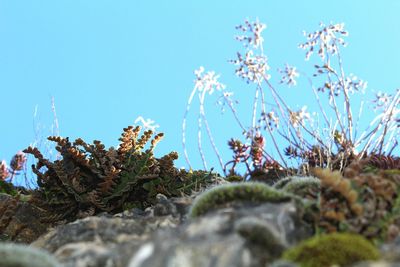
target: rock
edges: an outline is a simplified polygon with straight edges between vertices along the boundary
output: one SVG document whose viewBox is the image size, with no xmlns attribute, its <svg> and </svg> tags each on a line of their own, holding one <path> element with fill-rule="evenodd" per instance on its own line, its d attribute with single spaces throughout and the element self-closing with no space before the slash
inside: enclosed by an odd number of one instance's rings
<svg viewBox="0 0 400 267">
<path fill-rule="evenodd" d="M 188 220 L 180 213 L 176 203 L 189 203 L 188 199 L 177 199 L 171 200 L 158 196 L 160 204 L 143 212 L 136 210 L 127 211 L 113 216 L 106 214 L 101 216 L 85 218 L 68 224 L 59 226 L 32 243 L 33 246 L 45 249 L 54 255 L 64 266 L 69 267 L 75 266 L 80 267 L 127 267 L 200 266 L 214 266 L 223 267 L 240 266 L 247 267 L 264 266 L 278 257 L 286 247 L 296 243 L 312 234 L 311 229 L 302 222 L 296 209 L 296 205 L 290 201 L 282 203 L 244 203 L 240 206 L 236 202 L 234 207 L 225 207 L 196 218 Z"/>
<path fill-rule="evenodd" d="M 6 194 L 0 194 L 0 240 L 12 241 L 16 243 L 30 243 L 46 232 L 48 226 L 40 222 L 40 218 L 41 210 L 25 201 L 21 201 L 10 195 Z"/>
<path fill-rule="evenodd" d="M 291 201 L 286 203 L 269 203 L 254 205 L 245 205 L 241 207 L 229 208 L 224 208 L 197 218 L 188 221 L 184 224 L 174 229 L 166 229 L 158 231 L 133 255 L 128 266 L 133 267 L 144 266 L 142 267 L 190 266 L 194 267 L 213 266 L 219 267 L 236 266 L 250 267 L 263 266 L 279 257 L 284 248 L 312 235 L 307 225 L 302 224 L 295 207 Z"/>
<path fill-rule="evenodd" d="M 115 217 L 109 218 L 104 216 L 102 217 L 90 217 L 73 222 L 56 228 L 32 243 L 33 246 L 45 249 L 54 254 L 56 258 L 66 266 L 94 266 L 125 266 L 133 251 L 139 249 L 140 245 L 149 238 L 149 234 L 161 227 L 176 227 L 178 220 L 168 216 L 158 218 L 152 217 L 145 219 L 128 219 Z"/>
<path fill-rule="evenodd" d="M 400 236 L 399 236 L 391 243 L 384 244 L 380 246 L 381 253 L 383 258 L 388 261 L 393 262 L 400 262 Z"/>
<path fill-rule="evenodd" d="M 400 267 L 400 263 L 389 262 L 387 261 L 381 260 L 383 261 L 370 261 L 360 262 L 354 265 L 351 266 L 353 267 Z"/>
<path fill-rule="evenodd" d="M 20 244 L 8 243 L 0 243 L 0 266 L 5 267 L 61 267 L 61 266 L 54 257 L 47 252 L 42 250 L 25 245 Z"/>
</svg>

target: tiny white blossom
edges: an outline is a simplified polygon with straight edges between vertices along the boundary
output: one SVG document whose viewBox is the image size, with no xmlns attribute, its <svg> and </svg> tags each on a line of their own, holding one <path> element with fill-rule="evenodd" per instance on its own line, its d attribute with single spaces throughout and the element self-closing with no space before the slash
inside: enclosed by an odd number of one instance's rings
<svg viewBox="0 0 400 267">
<path fill-rule="evenodd" d="M 309 120 L 310 120 L 310 113 L 306 112 L 307 106 L 303 106 L 300 110 L 295 112 L 291 111 L 290 112 L 289 120 L 292 125 L 296 128 L 303 124 L 306 119 Z"/>
<path fill-rule="evenodd" d="M 204 67 L 201 66 L 199 69 L 194 71 L 196 78 L 194 82 L 195 82 L 195 86 L 196 90 L 201 91 L 205 90 L 207 92 L 211 95 L 214 91 L 214 90 L 221 91 L 225 89 L 225 85 L 219 82 L 218 80 L 220 76 L 221 75 L 215 75 L 215 71 L 209 71 L 206 73 L 204 73 Z"/>
<path fill-rule="evenodd" d="M 266 28 L 266 25 L 261 23 L 257 20 L 254 22 L 250 22 L 249 20 L 245 20 L 244 24 L 239 25 L 235 27 L 238 30 L 244 33 L 246 33 L 249 35 L 238 35 L 234 38 L 240 42 L 243 42 L 244 46 L 247 47 L 251 45 L 255 48 L 257 49 L 257 48 L 261 47 L 264 40 L 262 36 L 261 35 L 262 31 Z"/>
<path fill-rule="evenodd" d="M 263 112 L 261 113 L 261 117 L 259 121 L 260 123 L 264 122 L 270 127 L 272 127 L 271 131 L 272 130 L 277 129 L 279 126 L 279 118 L 275 113 L 274 111 L 271 111 L 267 113 Z M 267 127 L 267 125 L 263 128 L 266 129 Z"/>
<path fill-rule="evenodd" d="M 238 51 L 236 60 L 230 60 L 231 63 L 239 67 L 235 70 L 236 75 L 246 80 L 247 83 L 252 82 L 256 83 L 261 82 L 265 79 L 270 79 L 270 75 L 266 73 L 270 68 L 267 62 L 267 57 L 262 55 L 253 55 L 253 51 L 249 49 L 246 53 L 244 58 Z"/>
<path fill-rule="evenodd" d="M 240 103 L 238 101 L 233 99 L 232 97 L 234 93 L 232 92 L 224 91 L 224 93 L 223 91 L 218 99 L 217 98 L 216 104 L 220 106 L 221 108 L 221 112 L 224 113 L 225 109 L 225 105 L 228 104 L 228 106 L 232 107 L 233 108 L 234 103 L 236 104 Z"/>
<path fill-rule="evenodd" d="M 321 87 L 318 88 L 318 91 L 325 92 L 325 90 L 329 89 L 328 92 L 333 93 L 334 96 L 339 96 L 344 87 L 348 93 L 353 94 L 356 92 L 359 92 L 364 93 L 368 83 L 367 82 L 360 79 L 356 76 L 352 74 L 349 75 L 349 76 L 345 78 L 344 83 L 340 80 L 335 82 L 327 83 L 326 83 Z"/>
<path fill-rule="evenodd" d="M 323 61 L 327 54 L 334 55 L 338 53 L 338 45 L 346 46 L 346 44 L 341 36 L 348 36 L 348 32 L 344 30 L 344 23 L 335 24 L 331 24 L 327 26 L 322 23 L 320 23 L 321 30 L 317 31 L 308 34 L 305 32 L 302 33 L 307 37 L 307 42 L 299 45 L 300 48 L 307 50 L 306 55 L 306 60 L 308 60 L 314 51 L 318 48 L 318 54 Z"/>
<path fill-rule="evenodd" d="M 145 120 L 142 116 L 139 116 L 135 121 L 135 123 L 140 122 L 146 131 L 147 130 L 152 130 L 154 132 L 156 128 L 159 128 L 160 126 L 158 124 L 154 125 L 154 121 L 150 119 Z"/>
<path fill-rule="evenodd" d="M 299 73 L 296 71 L 296 67 L 290 66 L 287 64 L 285 65 L 285 69 L 281 70 L 278 71 L 283 74 L 280 83 L 286 83 L 289 87 L 293 85 L 294 86 L 298 85 L 297 84 L 296 78 L 299 77 Z"/>
<path fill-rule="evenodd" d="M 391 95 L 386 94 L 388 93 L 383 93 L 380 91 L 378 91 L 375 95 L 375 99 L 371 101 L 374 103 L 375 103 L 374 110 L 387 106 L 390 102 L 391 100 Z"/>
</svg>

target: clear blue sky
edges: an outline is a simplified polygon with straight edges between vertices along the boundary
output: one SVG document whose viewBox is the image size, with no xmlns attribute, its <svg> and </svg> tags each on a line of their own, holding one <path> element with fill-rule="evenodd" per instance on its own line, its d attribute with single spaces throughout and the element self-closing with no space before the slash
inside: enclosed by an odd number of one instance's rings
<svg viewBox="0 0 400 267">
<path fill-rule="evenodd" d="M 234 75 L 234 67 L 228 63 L 242 47 L 234 40 L 235 26 L 243 22 L 245 18 L 258 19 L 268 25 L 263 34 L 265 41 L 265 51 L 271 66 L 272 83 L 278 84 L 280 77 L 276 70 L 286 63 L 298 66 L 311 74 L 310 64 L 304 61 L 304 51 L 296 47 L 305 40 L 301 32 L 318 30 L 319 22 L 344 22 L 350 34 L 347 40 L 349 44 L 342 54 L 346 72 L 355 74 L 368 82 L 368 90 L 380 90 L 392 93 L 400 84 L 399 78 L 400 2 L 395 0 L 371 1 L 235 1 L 107 1 L 97 0 L 75 1 L 14 1 L 0 0 L 0 81 L 1 103 L 0 159 L 9 160 L 16 151 L 23 149 L 35 140 L 34 125 L 34 109 L 38 107 L 36 118 L 43 138 L 49 134 L 52 123 L 51 97 L 54 97 L 61 135 L 73 139 L 80 137 L 89 142 L 95 139 L 101 140 L 108 146 L 116 146 L 123 127 L 131 125 L 138 116 L 154 119 L 166 136 L 156 150 L 156 155 L 163 155 L 174 149 L 179 152 L 180 158 L 176 163 L 177 167 L 185 166 L 181 143 L 181 125 L 186 103 L 193 86 L 193 71 L 201 65 L 222 75 L 220 80 L 245 106 L 252 101 L 253 91 Z M 222 115 L 212 103 L 207 112 L 218 145 L 225 160 L 232 158 L 225 144 L 230 137 L 241 137 L 241 130 L 235 126 L 230 113 Z M 312 96 L 305 81 L 299 80 L 299 86 L 290 88 L 282 87 L 282 97 L 302 107 Z M 195 168 L 203 167 L 197 152 L 196 137 L 196 113 L 188 116 L 189 130 L 189 154 Z M 240 109 L 242 119 L 250 121 L 251 109 Z M 212 165 L 219 167 L 209 146 L 206 150 Z M 303 90 L 300 98 L 293 99 L 292 90 Z M 316 109 L 308 102 L 310 110 Z M 215 96 L 208 101 L 215 102 Z"/>
</svg>

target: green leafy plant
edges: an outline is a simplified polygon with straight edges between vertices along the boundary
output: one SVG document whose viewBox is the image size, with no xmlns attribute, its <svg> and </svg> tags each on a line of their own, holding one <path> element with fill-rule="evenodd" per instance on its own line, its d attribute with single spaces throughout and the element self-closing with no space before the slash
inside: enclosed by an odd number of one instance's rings
<svg viewBox="0 0 400 267">
<path fill-rule="evenodd" d="M 163 137 L 163 133 L 158 133 L 152 139 L 153 132 L 147 129 L 139 138 L 140 127 L 129 126 L 123 130 L 118 149 L 110 148 L 106 150 L 104 145 L 98 140 L 89 145 L 80 138 L 71 143 L 68 138 L 56 137 L 48 137 L 49 140 L 56 142 L 56 148 L 62 158 L 53 162 L 45 159 L 38 149 L 30 147 L 23 151 L 32 154 L 38 160 L 37 164 L 32 166 L 33 171 L 38 177 L 38 189 L 33 192 L 31 202 L 46 211 L 47 215 L 43 219 L 52 222 L 65 219 L 69 221 L 103 212 L 115 213 L 122 211 L 124 207 L 130 207 L 145 208 L 155 203 L 155 197 L 159 193 L 169 196 L 179 196 L 200 189 L 213 181 L 214 175 L 209 172 L 188 172 L 176 169 L 173 162 L 178 156 L 177 152 L 172 152 L 158 159 L 154 156 L 153 151 L 156 145 Z M 145 150 L 145 146 L 150 141 L 150 146 Z"/>
</svg>

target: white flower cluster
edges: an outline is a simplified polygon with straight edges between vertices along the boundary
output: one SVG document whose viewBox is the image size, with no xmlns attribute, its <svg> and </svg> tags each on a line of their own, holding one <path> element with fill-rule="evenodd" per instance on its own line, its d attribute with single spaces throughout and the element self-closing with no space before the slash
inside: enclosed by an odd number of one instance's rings
<svg viewBox="0 0 400 267">
<path fill-rule="evenodd" d="M 209 71 L 205 73 L 204 72 L 204 67 L 201 66 L 199 69 L 194 71 L 195 77 L 196 75 L 195 85 L 195 89 L 201 92 L 203 90 L 207 92 L 211 95 L 214 91 L 214 90 L 221 91 L 225 89 L 225 85 L 219 82 L 218 80 L 220 76 L 221 75 L 215 75 L 215 71 Z"/>
<path fill-rule="evenodd" d="M 274 111 L 271 111 L 267 113 L 263 112 L 261 113 L 261 117 L 259 121 L 261 124 L 261 122 L 265 122 L 269 127 L 273 128 L 270 130 L 272 130 L 276 128 L 276 130 L 279 126 L 279 118 L 275 113 Z M 266 130 L 267 126 L 264 127 Z"/>
<path fill-rule="evenodd" d="M 233 108 L 234 104 L 238 104 L 240 102 L 238 101 L 233 99 L 232 97 L 234 93 L 232 92 L 224 91 L 224 93 L 223 91 L 218 99 L 217 98 L 216 104 L 220 106 L 221 108 L 221 113 L 224 113 L 225 111 L 225 106 L 226 104 L 232 108 Z"/>
<path fill-rule="evenodd" d="M 338 53 L 338 45 L 347 46 L 343 38 L 338 36 L 348 36 L 348 32 L 344 30 L 344 23 L 336 24 L 331 24 L 326 26 L 322 23 L 320 23 L 321 30 L 317 31 L 307 34 L 305 31 L 304 34 L 307 38 L 307 42 L 299 45 L 300 48 L 307 50 L 306 55 L 306 60 L 308 60 L 312 54 L 316 49 L 317 46 L 319 46 L 318 53 L 322 60 L 324 60 L 327 54 L 334 55 Z"/>
<path fill-rule="evenodd" d="M 344 83 L 340 80 L 335 82 L 327 83 L 324 84 L 324 86 L 318 88 L 318 91 L 325 92 L 325 90 L 329 89 L 330 93 L 332 91 L 335 96 L 339 96 L 344 87 L 348 93 L 353 94 L 356 92 L 359 92 L 364 93 L 366 88 L 367 88 L 367 82 L 364 81 L 360 79 L 356 76 L 352 74 L 349 75 L 349 76 L 345 78 Z"/>
<path fill-rule="evenodd" d="M 247 83 L 253 82 L 257 83 L 261 83 L 265 79 L 270 79 L 270 75 L 266 73 L 270 68 L 267 62 L 267 57 L 260 55 L 253 55 L 253 50 L 246 51 L 244 58 L 238 51 L 236 60 L 230 60 L 230 62 L 239 67 L 235 71 L 236 75 L 246 80 Z"/>
<path fill-rule="evenodd" d="M 264 40 L 261 35 L 262 31 L 266 28 L 266 25 L 261 23 L 257 20 L 254 22 L 250 22 L 249 20 L 245 20 L 244 24 L 236 26 L 237 30 L 244 34 L 235 36 L 235 39 L 244 44 L 247 49 L 244 55 L 238 52 L 237 53 L 237 59 L 228 61 L 231 63 L 239 67 L 235 71 L 236 75 L 244 79 L 248 83 L 252 82 L 256 83 L 260 83 L 264 80 L 270 78 L 270 75 L 266 73 L 270 68 L 267 62 L 267 57 L 263 53 L 263 47 L 262 45 Z M 250 49 L 250 47 L 254 48 L 255 50 Z"/>
<path fill-rule="evenodd" d="M 311 119 L 310 114 L 309 112 L 306 112 L 307 106 L 303 106 L 300 110 L 295 112 L 291 111 L 290 112 L 289 116 L 289 120 L 293 127 L 297 128 L 298 127 L 301 125 L 304 125 L 305 120 L 309 120 Z"/>
<path fill-rule="evenodd" d="M 251 35 L 238 35 L 234 38 L 240 42 L 243 42 L 245 47 L 249 47 L 251 44 L 254 48 L 258 48 L 261 47 L 264 40 L 262 36 L 261 37 L 261 33 L 266 27 L 266 25 L 259 22 L 258 21 L 254 22 L 250 22 L 249 20 L 245 20 L 244 25 L 239 25 L 235 27 L 238 30 L 244 33 L 247 33 Z"/>
<path fill-rule="evenodd" d="M 381 118 L 384 114 L 389 112 L 390 114 L 388 121 L 389 122 L 395 122 L 397 128 L 400 128 L 400 89 L 397 89 L 396 94 L 392 94 L 382 93 L 380 90 L 379 92 L 375 94 L 375 99 L 371 101 L 374 105 L 373 109 L 376 111 L 376 110 L 380 110 L 381 111 L 381 115 L 376 116 Z"/>
<path fill-rule="evenodd" d="M 280 83 L 284 83 L 288 85 L 289 87 L 292 86 L 296 86 L 297 84 L 296 78 L 299 77 L 299 73 L 296 71 L 296 67 L 290 66 L 287 63 L 285 66 L 285 69 L 281 70 L 277 70 L 283 75 L 280 81 Z"/>
<path fill-rule="evenodd" d="M 375 94 L 375 99 L 370 102 L 375 103 L 374 107 L 372 108 L 375 110 L 384 108 L 388 106 L 388 105 L 392 100 L 393 96 L 386 93 L 381 93 L 383 92 L 379 91 Z"/>
<path fill-rule="evenodd" d="M 149 119 L 145 120 L 142 116 L 138 116 L 140 117 L 137 117 L 134 123 L 140 122 L 145 130 L 152 130 L 154 132 L 156 128 L 159 128 L 159 125 L 157 124 L 153 124 L 156 122 L 153 120 Z"/>
</svg>

